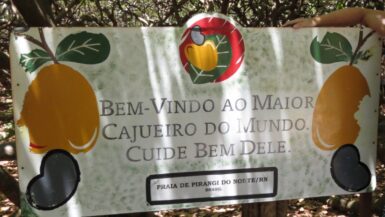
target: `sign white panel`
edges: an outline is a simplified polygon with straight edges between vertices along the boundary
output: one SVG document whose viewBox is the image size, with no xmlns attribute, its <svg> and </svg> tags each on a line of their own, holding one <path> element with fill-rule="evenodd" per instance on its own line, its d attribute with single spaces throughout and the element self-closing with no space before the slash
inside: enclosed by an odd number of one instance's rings
<svg viewBox="0 0 385 217">
<path fill-rule="evenodd" d="M 368 29 L 344 28 L 321 28 L 294 30 L 289 28 L 242 28 L 223 16 L 198 15 L 190 20 L 184 28 L 32 28 L 27 32 L 14 34 L 11 38 L 12 83 L 16 129 L 18 162 L 24 215 L 55 216 L 83 216 L 150 211 L 165 209 L 278 200 L 373 191 L 376 185 L 375 170 L 379 92 L 380 39 Z"/>
</svg>

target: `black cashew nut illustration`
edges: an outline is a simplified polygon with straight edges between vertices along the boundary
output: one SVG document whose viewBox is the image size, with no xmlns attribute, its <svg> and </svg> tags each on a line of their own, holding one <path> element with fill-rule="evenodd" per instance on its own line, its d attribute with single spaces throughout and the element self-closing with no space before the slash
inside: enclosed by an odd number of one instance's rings
<svg viewBox="0 0 385 217">
<path fill-rule="evenodd" d="M 360 161 L 360 157 L 359 150 L 355 146 L 351 144 L 347 144 L 340 147 L 334 154 L 332 158 L 331 165 L 331 174 L 336 184 L 345 190 L 350 192 L 354 192 L 362 190 L 367 187 L 370 183 L 371 179 L 371 173 L 368 167 L 364 163 Z"/>
<path fill-rule="evenodd" d="M 27 187 L 26 197 L 28 202 L 34 207 L 41 210 L 52 210 L 66 203 L 73 195 L 76 191 L 78 184 L 80 181 L 80 172 L 78 164 L 74 157 L 66 151 L 62 150 L 52 150 L 46 154 L 43 158 L 40 169 L 40 174 L 32 178 Z"/>
</svg>

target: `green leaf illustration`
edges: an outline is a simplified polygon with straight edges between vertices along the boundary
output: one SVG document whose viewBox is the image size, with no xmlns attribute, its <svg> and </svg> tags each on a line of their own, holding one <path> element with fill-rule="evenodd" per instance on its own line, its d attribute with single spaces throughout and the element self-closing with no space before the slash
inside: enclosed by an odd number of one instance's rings
<svg viewBox="0 0 385 217">
<path fill-rule="evenodd" d="M 27 72 L 31 73 L 37 69 L 39 67 L 45 63 L 52 60 L 48 54 L 44 51 L 39 49 L 35 49 L 30 52 L 31 53 L 25 54 L 21 54 L 20 60 L 19 62 L 25 70 Z"/>
<path fill-rule="evenodd" d="M 95 64 L 103 62 L 108 56 L 110 51 L 110 45 L 108 39 L 102 34 L 96 34 L 83 31 L 79 33 L 70 35 L 63 39 L 59 44 L 56 51 L 56 57 L 58 61 L 68 61 L 87 64 Z"/>
<path fill-rule="evenodd" d="M 371 50 L 367 50 L 365 51 L 359 51 L 355 57 L 353 63 L 353 64 L 357 64 L 359 60 L 364 61 L 365 61 L 369 60 L 372 55 L 370 51 Z"/>
<path fill-rule="evenodd" d="M 225 35 L 209 35 L 211 36 L 206 36 L 206 40 L 210 40 L 214 42 L 216 46 L 218 54 L 218 60 L 217 67 L 210 71 L 204 71 L 199 69 L 195 67 L 190 63 L 189 64 L 188 70 L 191 78 L 194 84 L 198 84 L 209 83 L 214 81 L 221 75 L 226 71 L 230 63 L 232 55 L 231 47 L 230 43 L 228 39 Z"/>
<path fill-rule="evenodd" d="M 320 43 L 317 41 L 317 37 L 314 38 L 311 44 L 310 48 L 311 54 L 315 60 L 321 63 L 349 62 L 351 59 L 353 54 L 352 47 L 349 41 L 345 37 L 340 34 L 327 32 L 326 34 Z"/>
</svg>

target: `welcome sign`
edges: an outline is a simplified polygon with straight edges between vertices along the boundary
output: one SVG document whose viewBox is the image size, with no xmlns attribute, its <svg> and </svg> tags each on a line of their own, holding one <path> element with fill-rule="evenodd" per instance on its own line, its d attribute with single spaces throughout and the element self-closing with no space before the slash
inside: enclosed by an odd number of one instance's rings
<svg viewBox="0 0 385 217">
<path fill-rule="evenodd" d="M 26 32 L 11 36 L 12 78 L 20 183 L 24 216 L 88 216 L 118 213 L 125 213 L 226 204 L 244 203 L 373 191 L 376 185 L 375 166 L 379 88 L 380 39 L 368 29 L 344 28 L 321 28 L 294 30 L 289 28 L 241 28 L 226 17 L 215 15 L 196 15 L 182 28 L 33 28 Z"/>
</svg>

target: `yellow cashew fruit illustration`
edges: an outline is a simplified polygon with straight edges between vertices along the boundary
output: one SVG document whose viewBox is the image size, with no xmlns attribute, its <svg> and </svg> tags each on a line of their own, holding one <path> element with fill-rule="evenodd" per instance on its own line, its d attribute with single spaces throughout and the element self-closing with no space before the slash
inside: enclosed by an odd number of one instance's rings
<svg viewBox="0 0 385 217">
<path fill-rule="evenodd" d="M 190 63 L 201 70 L 208 71 L 210 71 L 217 67 L 218 59 L 218 54 L 216 46 L 214 42 L 210 40 L 206 40 L 203 45 L 190 44 L 186 46 L 184 51 L 187 58 Z"/>
<path fill-rule="evenodd" d="M 75 154 L 88 151 L 95 145 L 99 130 L 99 115 L 96 97 L 91 87 L 85 78 L 81 74 L 70 67 L 62 64 L 53 64 L 43 68 L 38 72 L 37 76 L 31 83 L 25 96 L 21 117 L 17 122 L 17 126 L 27 126 L 29 131 L 31 152 L 40 153 L 44 153 L 50 150 L 57 149 L 63 149 Z"/>
<path fill-rule="evenodd" d="M 322 150 L 334 150 L 345 144 L 354 144 L 361 128 L 354 116 L 359 109 L 360 102 L 366 95 L 370 95 L 369 87 L 365 78 L 357 68 L 351 65 L 347 65 L 339 68 L 328 78 L 321 89 L 314 108 L 312 128 L 312 137 L 315 144 Z"/>
<path fill-rule="evenodd" d="M 30 150 L 35 153 L 43 153 L 57 149 L 65 150 L 73 154 L 83 153 L 89 151 L 95 146 L 98 136 L 100 127 L 98 106 L 96 97 L 92 87 L 83 75 L 72 68 L 59 62 L 63 61 L 87 64 L 97 64 L 106 60 L 110 52 L 110 45 L 108 39 L 103 34 L 91 33 L 84 31 L 68 35 L 57 45 L 55 52 L 49 47 L 45 39 L 43 29 L 39 28 L 40 41 L 27 34 L 25 39 L 43 49 L 34 49 L 25 54 L 21 54 L 20 63 L 27 73 L 36 73 L 36 77 L 30 83 L 24 97 L 24 101 L 19 120 L 15 123 L 20 127 L 25 127 L 28 129 Z M 53 63 L 35 72 L 40 67 L 51 60 Z"/>
<path fill-rule="evenodd" d="M 317 98 L 313 113 L 312 130 L 312 138 L 315 145 L 320 149 L 325 151 L 329 151 L 337 149 L 346 144 L 355 144 L 361 130 L 360 124 L 355 116 L 357 111 L 359 111 L 361 102 L 365 96 L 370 96 L 370 91 L 367 80 L 357 67 L 352 66 L 360 61 L 367 61 L 371 56 L 370 50 L 360 50 L 366 41 L 375 32 L 373 31 L 364 36 L 362 28 L 359 34 L 359 38 L 356 49 L 353 51 L 352 45 L 347 38 L 340 34 L 335 32 L 327 32 L 321 41 L 318 41 L 316 36 L 312 41 L 310 48 L 312 57 L 318 62 L 324 64 L 328 64 L 340 62 L 348 62 L 349 64 L 340 67 L 330 74 L 330 75 L 324 83 Z"/>
</svg>

